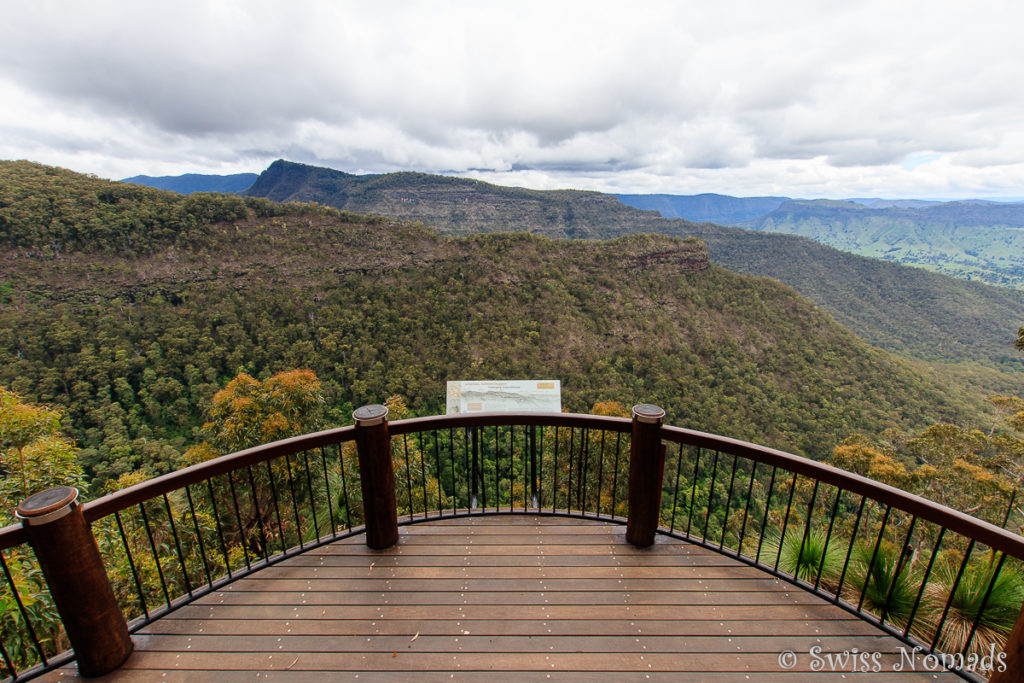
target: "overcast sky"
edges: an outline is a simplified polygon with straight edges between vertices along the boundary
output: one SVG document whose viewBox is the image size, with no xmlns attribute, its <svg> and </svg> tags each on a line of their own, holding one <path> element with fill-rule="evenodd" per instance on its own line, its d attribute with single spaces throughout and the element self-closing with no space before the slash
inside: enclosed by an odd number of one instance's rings
<svg viewBox="0 0 1024 683">
<path fill-rule="evenodd" d="M 0 159 L 24 158 L 112 178 L 143 174 L 259 172 L 277 157 L 359 173 L 407 170 L 467 175 L 499 183 L 539 188 L 568 187 L 627 193 L 782 195 L 802 197 L 1024 197 L 1024 2 L 871 0 L 614 2 L 386 2 L 211 0 L 196 2 L 0 0 Z"/>
</svg>

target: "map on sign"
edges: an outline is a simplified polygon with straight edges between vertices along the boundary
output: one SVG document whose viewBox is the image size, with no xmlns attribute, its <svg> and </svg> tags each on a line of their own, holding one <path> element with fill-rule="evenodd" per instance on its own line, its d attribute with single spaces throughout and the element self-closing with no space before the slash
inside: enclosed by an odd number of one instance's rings
<svg viewBox="0 0 1024 683">
<path fill-rule="evenodd" d="M 499 380 L 497 381 L 447 381 L 447 414 L 459 414 L 481 412 L 561 412 L 560 380 Z"/>
</svg>

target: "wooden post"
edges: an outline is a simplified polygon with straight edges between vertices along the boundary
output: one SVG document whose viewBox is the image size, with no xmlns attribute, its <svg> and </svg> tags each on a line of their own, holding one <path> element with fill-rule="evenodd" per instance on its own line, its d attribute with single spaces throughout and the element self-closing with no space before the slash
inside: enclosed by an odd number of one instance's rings
<svg viewBox="0 0 1024 683">
<path fill-rule="evenodd" d="M 133 646 L 124 617 L 114 595 L 95 540 L 77 501 L 79 491 L 72 487 L 62 486 L 48 489 L 30 496 L 17 507 L 16 514 L 21 520 L 27 537 L 36 555 L 70 642 L 75 652 L 80 674 L 87 677 L 101 676 L 119 667 L 132 652 Z"/>
<path fill-rule="evenodd" d="M 1008 637 L 1000 657 L 992 663 L 993 673 L 989 679 L 990 683 L 1018 683 L 1024 676 L 1024 606 L 1021 611 L 1012 631 Z"/>
<path fill-rule="evenodd" d="M 660 407 L 648 404 L 643 404 L 632 407 L 632 429 L 630 459 L 629 504 L 626 538 L 633 546 L 644 547 L 652 545 L 659 522 L 665 453 L 661 440 L 661 427 L 665 413 Z"/>
<path fill-rule="evenodd" d="M 383 549 L 394 545 L 398 541 L 397 510 L 393 468 L 387 419 L 388 409 L 381 405 L 369 405 L 358 408 L 353 414 L 359 463 L 366 532 L 366 544 L 373 549 Z"/>
</svg>

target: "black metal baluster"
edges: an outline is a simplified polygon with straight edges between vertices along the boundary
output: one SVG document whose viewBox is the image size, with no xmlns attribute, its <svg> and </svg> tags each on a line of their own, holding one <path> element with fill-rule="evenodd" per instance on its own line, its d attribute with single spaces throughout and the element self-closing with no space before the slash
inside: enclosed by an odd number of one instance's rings
<svg viewBox="0 0 1024 683">
<path fill-rule="evenodd" d="M 537 433 L 537 426 L 531 425 L 528 432 L 529 438 L 530 480 L 531 507 L 539 511 L 541 503 L 542 491 L 542 481 L 543 469 L 542 454 L 538 452 L 536 435 Z M 537 463 L 539 454 L 541 457 L 541 462 Z M 542 477 L 537 477 L 539 472 Z"/>
<path fill-rule="evenodd" d="M 1001 572 L 1007 556 L 1004 551 L 989 583 L 977 613 L 972 621 L 972 626 L 967 639 L 961 651 L 962 655 L 966 658 L 972 641 L 978 627 L 981 622 L 987 604 Z"/>
<path fill-rule="evenodd" d="M 555 435 L 553 471 L 552 505 L 552 513 L 554 513 L 557 505 L 558 487 L 558 464 L 559 442 L 559 430 L 558 426 L 555 426 Z"/>
<path fill-rule="evenodd" d="M 570 443 L 567 451 L 568 459 L 567 493 L 566 506 L 566 511 L 568 514 L 571 510 L 573 498 L 573 456 L 575 448 L 575 428 L 569 427 L 570 439 Z"/>
<path fill-rule="evenodd" d="M 951 588 L 940 620 L 930 646 L 930 651 L 934 652 L 941 637 L 946 620 L 960 582 L 967 565 L 975 544 L 975 540 L 971 539 L 969 543 L 955 580 Z"/>
<path fill-rule="evenodd" d="M 474 509 L 478 508 L 479 496 L 478 484 L 481 475 L 480 470 L 479 436 L 477 427 L 475 425 L 470 428 L 470 435 L 472 443 L 472 455 L 473 459 L 472 466 L 472 487 L 471 508 Z M 486 488 L 484 488 L 484 507 L 486 507 Z"/>
<path fill-rule="evenodd" d="M 183 577 L 187 594 L 191 599 L 192 595 L 191 583 L 183 553 L 181 548 L 180 541 L 174 521 L 168 497 L 165 492 L 163 496 L 168 517 L 168 520 L 176 551 Z"/>
<path fill-rule="evenodd" d="M 814 590 L 818 591 L 829 547 L 835 519 L 837 514 L 843 489 L 836 488 L 836 496 L 831 513 L 825 541 L 814 584 Z"/>
<path fill-rule="evenodd" d="M 311 472 L 308 461 L 308 451 L 303 450 L 301 454 L 306 475 L 307 490 L 309 497 L 309 504 L 312 516 L 317 542 L 319 543 L 321 539 L 319 528 L 318 516 L 316 510 L 316 502 L 313 490 Z"/>
<path fill-rule="evenodd" d="M 842 590 L 850 560 L 852 552 L 856 539 L 867 498 L 862 495 L 850 541 L 840 578 L 833 601 L 836 605 L 841 598 Z"/>
<path fill-rule="evenodd" d="M 258 491 L 256 487 L 251 465 L 247 465 L 248 478 L 250 485 L 250 494 L 257 522 L 257 526 L 259 531 L 264 558 L 265 561 L 269 562 L 269 538 L 264 525 L 262 513 L 258 500 Z"/>
<path fill-rule="evenodd" d="M 614 517 L 615 515 L 618 499 L 617 493 L 618 489 L 617 483 L 620 463 L 621 445 L 621 432 L 616 432 L 616 448 L 614 464 L 612 490 L 612 499 L 611 516 Z"/>
<path fill-rule="evenodd" d="M 744 509 L 744 512 L 740 535 L 736 552 L 736 556 L 739 557 L 742 555 L 742 546 L 745 539 L 745 534 L 752 496 L 752 492 L 756 474 L 757 461 L 753 461 L 750 476 L 748 483 L 748 487 Z"/>
<path fill-rule="evenodd" d="M 143 503 L 138 504 L 141 513 L 144 527 L 145 528 L 157 570 L 160 583 L 165 599 L 167 607 L 171 608 L 171 601 L 159 558 L 159 556 L 149 523 L 147 514 L 146 514 Z"/>
<path fill-rule="evenodd" d="M 790 517 L 792 503 L 795 491 L 795 486 L 798 474 L 793 473 L 792 477 L 791 484 L 784 520 L 782 531 L 779 541 L 779 547 L 776 560 L 774 566 L 774 571 L 778 572 L 778 566 L 780 561 L 782 549 L 788 526 L 788 521 Z"/>
<path fill-rule="evenodd" d="M 347 493 L 347 485 L 344 464 L 344 452 L 341 444 L 338 444 L 336 447 L 339 460 L 340 472 L 342 484 L 342 490 L 346 516 L 346 527 L 350 532 L 352 527 L 351 518 L 351 513 L 349 499 Z"/>
<path fill-rule="evenodd" d="M 1013 509 L 1013 507 L 1017 493 L 1017 489 L 1013 488 L 1011 495 L 1011 498 L 1006 511 L 1001 527 L 1005 529 L 1007 525 Z"/>
<path fill-rule="evenodd" d="M 692 523 L 692 519 L 695 502 L 695 498 L 697 482 L 697 472 L 698 472 L 702 449 L 698 447 L 696 453 L 694 468 L 692 475 L 691 495 L 690 496 L 686 536 L 690 538 L 690 534 Z"/>
<path fill-rule="evenodd" d="M 674 524 L 675 520 L 679 489 L 679 483 L 680 479 L 682 462 L 683 444 L 679 442 L 678 446 L 677 457 L 677 471 L 675 481 L 675 487 L 673 492 L 672 511 L 670 522 L 670 530 L 674 532 Z"/>
<path fill-rule="evenodd" d="M 469 428 L 463 428 L 463 438 L 466 467 L 466 473 L 470 480 L 467 483 L 467 513 L 470 513 L 475 504 L 476 491 L 475 484 L 475 468 L 471 468 L 470 455 L 470 432 Z"/>
<path fill-rule="evenodd" d="M 270 460 L 264 460 L 263 463 L 266 467 L 266 476 L 270 483 L 270 498 L 273 502 L 273 512 L 274 516 L 278 522 L 278 530 L 281 540 L 281 551 L 283 555 L 288 552 L 288 546 L 285 541 L 285 526 L 281 520 L 281 506 L 278 500 L 278 486 L 273 479 L 273 470 L 270 466 Z M 271 541 L 267 538 L 267 546 L 269 547 Z"/>
<path fill-rule="evenodd" d="M 421 485 L 423 497 L 423 503 L 424 519 L 426 519 L 429 507 L 427 489 L 427 475 L 425 467 L 425 458 L 423 446 L 422 431 L 416 432 L 417 438 L 417 443 L 420 455 L 421 465 Z"/>
<path fill-rule="evenodd" d="M 523 493 L 523 504 L 522 509 L 525 511 L 531 507 L 529 498 L 532 488 L 532 483 L 528 483 L 530 479 L 530 432 L 532 428 L 528 425 L 523 425 L 523 450 L 521 455 L 522 471 Z"/>
<path fill-rule="evenodd" d="M 857 607 L 857 611 L 861 612 L 864 599 L 871 577 L 874 571 L 874 567 L 891 511 L 891 506 L 887 504 L 879 534 L 867 569 L 867 576 L 858 601 Z"/>
<path fill-rule="evenodd" d="M 207 479 L 206 482 L 209 494 L 219 541 L 222 553 L 225 563 L 226 571 L 229 579 L 233 577 L 229 554 L 225 539 L 214 492 L 211 479 Z"/>
<path fill-rule="evenodd" d="M 205 545 L 197 519 L 196 513 L 192 497 L 188 485 L 184 487 L 196 535 L 204 570 L 209 587 L 213 589 L 212 578 L 209 569 L 209 565 L 205 549 Z"/>
<path fill-rule="evenodd" d="M 702 532 L 702 540 L 707 543 L 707 535 L 712 507 L 717 475 L 717 469 L 720 457 L 720 451 L 716 450 L 714 459 L 710 485 L 706 508 L 705 522 Z"/>
<path fill-rule="evenodd" d="M 589 429 L 585 428 L 581 430 L 579 468 L 577 479 L 578 484 L 577 488 L 578 506 L 581 513 L 585 515 L 586 511 L 587 495 L 587 469 L 589 457 Z"/>
<path fill-rule="evenodd" d="M 911 539 L 917 520 L 916 514 L 912 518 L 908 528 L 904 543 L 901 547 L 900 557 L 897 563 L 893 577 L 888 589 L 880 618 L 883 623 L 888 615 L 889 606 L 891 602 L 894 591 L 905 564 L 905 560 L 909 552 Z"/>
<path fill-rule="evenodd" d="M 762 564 L 761 559 L 762 549 L 766 531 L 769 514 L 771 506 L 771 502 L 777 471 L 777 467 L 773 466 L 766 498 L 766 502 L 758 541 L 757 550 L 754 558 L 757 564 Z"/>
<path fill-rule="evenodd" d="M 251 565 L 248 550 L 248 541 L 247 536 L 241 516 L 235 488 L 233 481 L 233 473 L 229 471 L 226 475 L 228 479 L 230 491 L 238 525 L 238 531 L 247 570 L 251 570 Z"/>
<path fill-rule="evenodd" d="M 118 529 L 120 534 L 134 582 L 136 587 L 140 605 L 144 615 L 145 621 L 149 622 L 149 613 L 143 590 L 134 561 L 123 525 L 120 516 L 119 511 L 115 510 L 114 514 Z"/>
<path fill-rule="evenodd" d="M 332 537 L 337 537 L 337 526 L 335 518 L 333 514 L 333 502 L 331 494 L 330 485 L 326 460 L 325 448 L 321 446 L 320 450 L 322 467 L 325 485 L 325 490 L 327 498 L 327 505 L 331 527 L 331 533 Z"/>
<path fill-rule="evenodd" d="M 282 554 L 287 553 L 287 548 L 284 530 L 279 508 L 279 501 L 276 488 L 275 480 L 269 459 L 264 462 L 267 471 L 270 484 L 273 505 L 278 526 L 281 549 Z"/>
<path fill-rule="evenodd" d="M 603 429 L 600 433 L 600 452 L 598 469 L 597 490 L 598 494 L 597 505 L 597 516 L 601 517 L 601 496 L 603 488 L 603 462 L 605 455 L 605 445 L 607 438 L 608 432 Z"/>
<path fill-rule="evenodd" d="M 920 587 L 903 633 L 903 638 L 906 639 L 910 631 L 919 606 L 923 597 L 930 575 L 933 565 L 938 555 L 940 547 L 946 531 L 946 527 L 941 527 L 929 561 L 921 581 Z"/>
<path fill-rule="evenodd" d="M 810 526 L 813 516 L 813 512 L 819 486 L 819 480 L 815 479 L 810 503 L 808 507 L 807 517 L 805 523 L 805 527 L 800 546 L 798 551 L 796 565 L 794 572 L 794 578 L 800 579 L 799 575 L 800 562 L 808 542 Z"/>
<path fill-rule="evenodd" d="M 514 505 L 514 480 L 515 476 L 514 457 L 514 437 L 515 425 L 509 426 L 509 463 L 508 467 L 509 481 L 509 512 L 513 511 Z"/>
<path fill-rule="evenodd" d="M 435 465 L 435 471 L 437 472 L 438 516 L 443 518 L 444 514 L 444 508 L 442 486 L 442 476 L 443 472 L 440 461 L 439 450 L 439 435 L 437 430 L 432 430 L 434 447 Z"/>
<path fill-rule="evenodd" d="M 494 477 L 495 489 L 494 506 L 495 512 L 500 510 L 500 443 L 498 426 L 495 424 L 494 431 Z"/>
<path fill-rule="evenodd" d="M 402 434 L 405 464 L 407 484 L 407 500 L 409 508 L 409 518 L 411 522 L 414 518 L 413 513 L 414 504 L 413 506 L 411 480 L 411 471 L 408 448 L 408 434 Z"/>
<path fill-rule="evenodd" d="M 298 510 L 297 500 L 297 496 L 294 483 L 294 479 L 290 462 L 290 454 L 286 454 L 284 457 L 289 484 L 289 489 L 291 496 L 291 500 L 296 527 L 297 536 L 300 549 L 304 547 L 303 535 L 301 521 Z"/>
<path fill-rule="evenodd" d="M 722 532 L 719 545 L 720 552 L 724 546 L 724 542 L 730 514 L 731 506 L 731 500 L 733 493 L 737 463 L 738 460 L 737 456 L 733 455 L 733 462 L 731 470 L 729 487 L 727 495 L 727 499 L 725 509 L 725 514 L 722 526 Z"/>
</svg>

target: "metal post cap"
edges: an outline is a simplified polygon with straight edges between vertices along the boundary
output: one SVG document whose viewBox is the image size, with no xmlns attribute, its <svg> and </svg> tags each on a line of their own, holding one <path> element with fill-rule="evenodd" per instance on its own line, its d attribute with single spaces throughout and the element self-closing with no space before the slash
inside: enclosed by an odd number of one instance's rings
<svg viewBox="0 0 1024 683">
<path fill-rule="evenodd" d="M 640 422 L 652 424 L 656 424 L 661 422 L 665 415 L 665 411 L 661 408 L 655 405 L 649 404 L 639 404 L 632 407 L 632 417 Z"/>
<path fill-rule="evenodd" d="M 388 412 L 387 407 L 377 404 L 371 404 L 356 409 L 353 413 L 353 418 L 357 426 L 372 426 L 383 423 L 386 419 Z"/>
<path fill-rule="evenodd" d="M 50 488 L 32 495 L 20 503 L 17 508 L 15 514 L 26 525 L 41 525 L 61 518 L 70 513 L 76 504 L 79 492 L 76 488 L 68 486 L 59 486 Z"/>
</svg>

